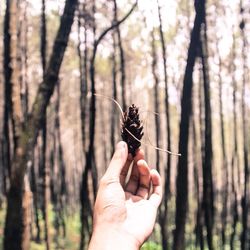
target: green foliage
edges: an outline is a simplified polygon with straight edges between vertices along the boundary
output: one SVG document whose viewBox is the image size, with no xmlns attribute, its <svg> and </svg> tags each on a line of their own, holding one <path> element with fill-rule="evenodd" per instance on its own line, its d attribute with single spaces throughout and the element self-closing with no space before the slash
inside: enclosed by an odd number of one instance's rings
<svg viewBox="0 0 250 250">
<path fill-rule="evenodd" d="M 51 206 L 49 210 L 49 223 L 51 243 L 51 249 L 53 250 L 54 249 L 58 250 L 63 249 L 77 249 L 79 248 L 80 236 L 80 222 L 79 213 L 76 213 L 72 215 L 64 217 L 66 226 L 66 237 L 63 237 L 63 234 L 61 233 L 58 234 L 54 228 L 53 225 L 55 217 L 55 214 Z M 40 210 L 39 215 L 39 216 L 41 231 L 41 236 L 42 240 L 40 243 L 34 242 L 36 241 L 31 241 L 31 246 L 30 250 L 45 250 L 46 248 L 44 238 L 44 224 L 42 220 L 42 214 Z M 4 230 L 5 211 L 6 206 L 2 206 L 4 207 L 0 210 L 0 249 L 2 249 Z"/>
<path fill-rule="evenodd" d="M 144 244 L 143 245 L 141 249 L 144 250 L 162 250 L 162 249 L 161 245 L 158 244 L 152 241 L 149 241 Z"/>
</svg>

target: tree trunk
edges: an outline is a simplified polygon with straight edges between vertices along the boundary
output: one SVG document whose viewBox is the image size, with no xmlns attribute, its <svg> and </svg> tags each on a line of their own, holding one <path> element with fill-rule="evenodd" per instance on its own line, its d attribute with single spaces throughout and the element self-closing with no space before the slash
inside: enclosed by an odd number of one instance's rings
<svg viewBox="0 0 250 250">
<path fill-rule="evenodd" d="M 112 63 L 112 98 L 117 101 L 117 71 L 116 52 L 116 36 L 114 32 L 113 32 L 112 36 L 113 38 L 113 46 Z M 116 108 L 118 108 L 114 105 L 112 105 L 111 118 L 110 137 L 110 143 L 111 147 L 110 156 L 112 157 L 115 150 L 115 136 L 117 125 L 116 112 Z"/>
<path fill-rule="evenodd" d="M 203 222 L 202 224 L 203 216 L 203 210 L 201 204 L 202 204 L 201 199 L 202 201 L 202 194 L 201 194 L 199 177 L 200 175 L 198 166 L 202 165 L 198 159 L 198 156 L 197 141 L 195 120 L 193 116 L 195 112 L 192 112 L 192 130 L 193 140 L 192 144 L 193 146 L 194 164 L 194 178 L 196 190 L 197 205 L 196 220 L 195 230 L 196 238 L 196 242 L 195 244 L 197 248 L 199 244 L 201 250 L 205 249 L 204 248 L 203 229 Z"/>
<path fill-rule="evenodd" d="M 176 208 L 175 223 L 176 227 L 174 233 L 173 250 L 181 250 L 185 249 L 185 227 L 187 210 L 188 200 L 188 175 L 187 177 L 188 169 L 188 151 L 189 129 L 190 116 L 192 108 L 192 97 L 193 75 L 193 70 L 197 54 L 197 50 L 199 46 L 201 23 L 202 25 L 203 20 L 205 4 L 205 0 L 200 0 L 195 2 L 196 14 L 193 29 L 191 35 L 191 39 L 188 51 L 188 55 L 186 69 L 185 71 L 183 88 L 181 104 L 181 119 L 180 124 L 179 147 L 179 151 L 181 155 L 178 162 L 178 168 L 176 190 L 177 188 L 176 203 Z"/>
<path fill-rule="evenodd" d="M 157 115 L 158 113 L 159 115 L 159 96 L 158 92 L 159 80 L 157 72 L 157 55 L 155 41 L 155 39 L 154 28 L 151 33 L 151 40 L 152 58 L 152 65 L 151 63 L 153 77 L 154 79 L 154 109 Z M 159 148 L 160 146 L 160 127 L 159 118 L 156 114 L 155 117 L 155 122 L 156 140 L 156 147 Z M 160 170 L 160 155 L 158 150 L 156 150 L 156 168 L 159 172 Z"/>
<path fill-rule="evenodd" d="M 213 231 L 214 209 L 214 195 L 213 191 L 212 168 L 212 159 L 213 155 L 212 146 L 212 120 L 211 115 L 210 92 L 210 84 L 209 80 L 208 57 L 207 40 L 206 27 L 206 22 L 205 5 L 204 8 L 204 12 L 202 29 L 201 36 L 201 56 L 203 76 L 204 92 L 205 116 L 205 154 L 203 164 L 203 208 L 205 212 L 205 220 L 207 232 L 207 238 L 208 248 L 212 250 L 214 249 L 213 242 Z"/>
<path fill-rule="evenodd" d="M 247 130 L 248 126 L 248 122 L 247 115 L 249 113 L 249 109 L 247 112 L 247 108 L 245 102 L 246 84 L 248 79 L 247 78 L 247 74 L 248 70 L 247 65 L 247 49 L 246 51 L 247 45 L 247 41 L 245 33 L 245 22 L 243 14 L 244 14 L 244 10 L 242 5 L 242 1 L 240 1 L 240 9 L 242 17 L 242 20 L 240 26 L 241 32 L 241 36 L 243 43 L 242 49 L 243 69 L 243 76 L 242 83 L 243 81 L 242 92 L 242 97 L 241 95 L 242 100 L 241 107 L 242 111 L 243 137 L 243 143 L 244 171 L 244 189 L 241 202 L 242 210 L 242 221 L 241 244 L 241 250 L 246 250 L 250 248 L 250 246 L 248 245 L 250 238 L 248 234 L 248 220 L 249 200 L 249 194 L 250 196 L 249 187 L 249 167 L 248 152 L 249 148 L 248 147 L 248 143 L 249 139 Z"/>
<path fill-rule="evenodd" d="M 22 231 L 23 233 L 22 224 L 22 192 L 24 185 L 24 177 L 27 167 L 27 163 L 30 159 L 31 153 L 36 141 L 39 130 L 41 127 L 41 122 L 44 118 L 46 109 L 54 89 L 54 87 L 57 81 L 59 71 L 67 44 L 73 20 L 77 0 L 66 0 L 65 7 L 61 20 L 60 26 L 57 34 L 49 63 L 45 75 L 44 80 L 40 85 L 31 112 L 20 133 L 20 138 L 18 141 L 17 149 L 13 161 L 13 171 L 11 175 L 11 184 L 7 200 L 8 201 L 6 218 L 5 222 L 4 243 L 4 249 L 16 250 L 23 249 L 22 242 Z M 12 240 L 14 236 L 16 240 Z"/>
<path fill-rule="evenodd" d="M 84 155 L 86 152 L 86 124 L 85 126 L 86 120 L 87 101 L 88 79 L 88 71 L 87 67 L 88 67 L 87 63 L 88 59 L 88 49 L 87 45 L 88 35 L 87 30 L 88 30 L 86 17 L 85 19 L 84 17 L 84 13 L 86 10 L 86 1 L 82 4 L 79 3 L 78 8 L 78 47 L 77 47 L 79 59 L 80 84 L 80 101 L 81 123 L 81 127 L 82 145 Z M 80 31 L 83 26 L 84 28 L 84 40 L 82 43 L 80 33 Z M 82 54 L 82 48 L 81 50 L 82 44 L 84 47 L 84 51 Z"/>
<path fill-rule="evenodd" d="M 113 90 L 112 94 L 112 98 L 117 101 L 117 65 L 116 54 L 117 49 L 116 48 L 117 44 L 116 39 L 116 32 L 114 31 L 112 32 L 113 46 L 113 50 L 111 59 L 112 61 L 112 90 Z M 112 105 L 111 118 L 110 136 L 111 154 L 111 158 L 113 154 L 115 149 L 115 138 L 116 128 L 116 124 L 117 118 L 116 120 L 116 115 L 115 111 L 116 109 L 115 105 Z M 114 18 L 113 22 L 116 22 L 117 20 L 117 11 L 116 0 L 114 0 L 114 7 L 113 9 L 114 15 L 113 19 Z"/>
<path fill-rule="evenodd" d="M 47 163 L 46 159 L 47 137 L 47 113 L 45 110 L 44 120 L 43 118 L 41 131 L 42 141 L 41 163 L 43 182 L 43 203 L 42 210 L 44 222 L 44 232 L 46 245 L 46 249 L 48 250 L 50 249 L 49 222 L 48 216 L 49 196 L 49 166 Z M 41 53 L 41 58 L 43 74 L 43 79 L 45 76 L 46 66 L 47 44 L 47 38 L 46 17 L 46 13 L 45 15 L 46 7 L 45 0 L 42 0 L 41 19 L 41 41 L 40 45 Z"/>
<path fill-rule="evenodd" d="M 168 227 L 168 201 L 170 197 L 170 188 L 171 166 L 171 154 L 167 154 L 167 164 L 165 168 L 165 174 L 164 195 L 162 205 L 160 211 L 160 221 L 162 233 L 162 242 L 163 250 L 166 250 L 170 248 L 169 243 L 169 238 L 167 229 Z M 162 23 L 161 9 L 159 4 L 159 0 L 157 0 L 158 9 L 159 27 L 160 39 L 161 43 L 162 55 L 164 71 L 165 94 L 165 105 L 166 119 L 167 141 L 167 151 L 171 151 L 172 147 L 171 146 L 170 115 L 169 106 L 168 84 L 167 69 L 167 53 L 165 44 L 166 44 L 163 32 Z"/>
<path fill-rule="evenodd" d="M 117 26 L 116 29 L 118 41 L 118 45 L 120 58 L 120 65 L 121 81 L 121 85 L 122 109 L 125 110 L 127 109 L 126 100 L 126 79 L 125 68 L 126 70 L 125 60 L 124 51 L 122 43 L 120 28 L 121 27 Z M 114 4 L 114 23 L 118 21 L 117 12 L 117 0 L 113 0 Z"/>
<path fill-rule="evenodd" d="M 236 48 L 235 47 L 235 37 L 233 38 L 232 59 L 232 66 L 231 73 L 232 71 L 233 95 L 233 126 L 234 142 L 233 147 L 234 147 L 232 155 L 232 166 L 231 175 L 232 195 L 233 195 L 232 202 L 232 215 L 233 213 L 232 229 L 230 237 L 230 249 L 233 250 L 234 248 L 234 240 L 236 232 L 236 227 L 239 219 L 238 208 L 238 200 L 237 187 L 236 174 L 235 170 L 239 168 L 239 164 L 238 143 L 238 138 L 237 127 L 238 129 L 237 120 L 237 116 L 236 105 L 237 101 L 236 99 L 237 87 L 237 83 L 235 78 L 235 74 L 236 68 L 234 61 L 236 57 L 235 52 Z"/>
<path fill-rule="evenodd" d="M 224 123 L 224 115 L 223 108 L 222 95 L 222 91 L 223 83 L 221 75 L 222 69 L 222 62 L 218 45 L 218 40 L 216 43 L 216 50 L 219 60 L 219 70 L 218 74 L 219 84 L 219 100 L 220 120 L 221 141 L 222 155 L 223 160 L 222 158 L 223 173 L 225 170 L 225 178 L 223 178 L 222 197 L 223 202 L 222 206 L 221 219 L 221 231 L 222 243 L 222 247 L 225 248 L 226 240 L 227 216 L 228 218 L 228 190 L 229 180 L 228 165 L 226 149 Z"/>
<path fill-rule="evenodd" d="M 4 21 L 4 105 L 3 138 L 3 161 L 4 165 L 7 170 L 8 174 L 6 177 L 10 178 L 11 172 L 11 154 L 10 150 L 9 125 L 10 116 L 12 111 L 11 98 L 11 86 L 10 82 L 11 74 L 12 70 L 10 66 L 10 35 L 9 31 L 10 25 L 10 1 L 6 0 L 6 9 Z M 7 190 L 7 183 L 5 189 Z"/>
</svg>

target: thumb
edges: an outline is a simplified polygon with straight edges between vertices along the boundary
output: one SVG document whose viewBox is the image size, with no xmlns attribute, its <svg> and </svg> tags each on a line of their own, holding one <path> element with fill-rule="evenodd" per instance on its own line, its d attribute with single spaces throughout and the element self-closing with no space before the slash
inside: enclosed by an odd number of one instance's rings
<svg viewBox="0 0 250 250">
<path fill-rule="evenodd" d="M 109 179 L 114 178 L 118 178 L 119 181 L 120 174 L 126 162 L 128 155 L 128 150 L 127 145 L 124 141 L 120 141 L 116 146 L 116 147 L 115 151 L 108 168 L 105 174 L 105 177 Z"/>
</svg>

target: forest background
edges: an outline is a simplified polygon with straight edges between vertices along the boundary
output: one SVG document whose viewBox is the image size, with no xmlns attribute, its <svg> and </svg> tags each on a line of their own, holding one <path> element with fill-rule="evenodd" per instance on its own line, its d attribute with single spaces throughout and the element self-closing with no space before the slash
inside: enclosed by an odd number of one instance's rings
<svg viewBox="0 0 250 250">
<path fill-rule="evenodd" d="M 153 235 L 142 249 L 250 249 L 249 159 L 250 137 L 249 115 L 250 103 L 249 66 L 250 2 L 246 0 L 194 0 L 137 0 L 68 0 L 64 1 L 40 0 L 1 0 L 0 5 L 0 89 L 0 241 L 0 249 L 86 249 L 91 232 L 93 204 L 99 180 L 107 167 L 116 143 L 121 140 L 120 127 L 121 112 L 112 98 L 118 102 L 124 112 L 133 103 L 138 106 L 145 133 L 142 144 L 148 163 L 160 171 L 164 184 L 164 196 Z M 182 155 L 169 154 L 166 150 Z"/>
</svg>

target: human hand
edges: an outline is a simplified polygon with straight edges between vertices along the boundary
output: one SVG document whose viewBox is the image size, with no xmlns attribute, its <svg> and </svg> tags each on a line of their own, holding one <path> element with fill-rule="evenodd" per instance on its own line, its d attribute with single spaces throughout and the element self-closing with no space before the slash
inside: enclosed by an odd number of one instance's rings
<svg viewBox="0 0 250 250">
<path fill-rule="evenodd" d="M 160 174 L 154 169 L 150 170 L 148 164 L 144 159 L 143 150 L 138 150 L 134 159 L 128 157 L 128 151 L 126 142 L 118 142 L 115 153 L 105 174 L 101 179 L 94 210 L 93 232 L 89 247 L 89 250 L 110 249 L 108 250 L 119 249 L 138 249 L 152 233 L 154 226 L 158 207 L 161 201 L 162 195 L 162 188 Z M 126 178 L 128 174 L 129 166 L 133 163 L 131 174 L 126 184 Z M 152 184 L 152 192 L 149 191 Z"/>
</svg>

